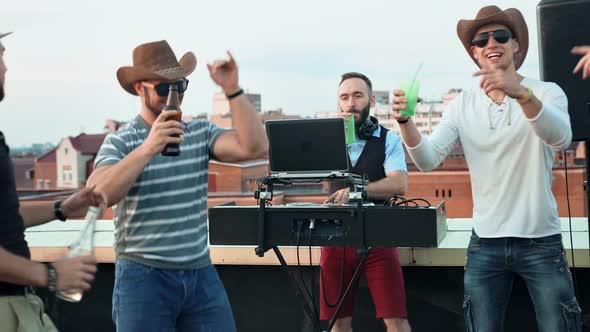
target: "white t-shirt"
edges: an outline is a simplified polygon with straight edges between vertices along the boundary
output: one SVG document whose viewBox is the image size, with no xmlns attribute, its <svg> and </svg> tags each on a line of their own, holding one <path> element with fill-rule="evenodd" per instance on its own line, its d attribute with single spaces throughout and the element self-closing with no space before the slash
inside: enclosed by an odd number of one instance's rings
<svg viewBox="0 0 590 332">
<path fill-rule="evenodd" d="M 506 96 L 502 105 L 496 105 L 477 85 L 463 92 L 447 105 L 439 125 L 428 139 L 423 137 L 417 146 L 407 148 L 410 156 L 421 171 L 429 171 L 437 167 L 460 141 L 462 145 L 469 170 L 472 185 L 474 230 L 481 237 L 516 237 L 531 238 L 553 235 L 561 232 L 555 199 L 551 191 L 552 179 L 552 166 L 556 151 L 564 150 L 571 142 L 572 135 L 567 107 L 567 98 L 558 85 L 524 77 L 521 85 L 532 89 L 534 94 L 543 104 L 541 111 L 535 119 L 527 119 L 517 101 Z"/>
</svg>

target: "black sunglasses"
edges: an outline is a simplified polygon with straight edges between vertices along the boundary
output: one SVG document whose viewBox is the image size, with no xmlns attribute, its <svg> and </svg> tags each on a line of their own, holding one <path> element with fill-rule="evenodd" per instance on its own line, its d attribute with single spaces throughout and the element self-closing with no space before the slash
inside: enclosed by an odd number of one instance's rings
<svg viewBox="0 0 590 332">
<path fill-rule="evenodd" d="M 158 96 L 163 97 L 164 97 L 168 96 L 170 88 L 170 85 L 176 85 L 178 88 L 178 93 L 183 93 L 187 90 L 189 81 L 187 80 L 189 79 L 182 79 L 182 80 L 170 83 L 161 83 L 154 86 L 154 88 Z"/>
<path fill-rule="evenodd" d="M 512 37 L 512 33 L 508 30 L 504 29 L 497 29 L 499 30 L 490 31 L 477 34 L 471 41 L 471 45 L 479 48 L 483 48 L 487 45 L 490 35 L 500 44 L 504 44 L 509 41 Z"/>
</svg>

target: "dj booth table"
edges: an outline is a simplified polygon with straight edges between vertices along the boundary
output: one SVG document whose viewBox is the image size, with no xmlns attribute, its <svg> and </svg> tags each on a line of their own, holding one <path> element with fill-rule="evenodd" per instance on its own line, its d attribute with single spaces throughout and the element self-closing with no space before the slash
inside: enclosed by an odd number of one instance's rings
<svg viewBox="0 0 590 332">
<path fill-rule="evenodd" d="M 335 205 L 287 205 L 266 207 L 263 213 L 266 219 L 264 232 L 266 244 L 272 246 L 296 246 L 301 244 L 316 246 L 359 246 L 363 244 L 370 247 L 437 247 L 444 238 L 447 230 L 444 205 L 442 201 L 438 206 L 424 207 L 404 207 L 364 206 L 362 212 L 366 221 L 364 225 L 358 222 L 358 210 L 356 205 L 339 206 Z M 257 206 L 225 206 L 221 205 L 209 209 L 209 223 L 210 244 L 215 245 L 256 245 L 259 240 L 259 216 L 261 212 Z M 360 238 L 364 234 L 365 239 Z M 313 224 L 313 229 L 309 227 Z"/>
<path fill-rule="evenodd" d="M 352 278 L 336 304 L 336 311 L 326 330 L 331 330 L 345 301 L 359 278 L 363 267 L 372 247 L 435 247 L 439 245 L 447 232 L 444 201 L 437 206 L 387 206 L 363 205 L 362 199 L 350 205 L 320 205 L 316 204 L 304 205 L 267 206 L 263 198 L 258 206 L 217 206 L 209 209 L 209 227 L 210 241 L 212 245 L 258 245 L 255 250 L 257 256 L 263 257 L 267 249 L 272 249 L 295 289 L 315 331 L 323 332 L 313 294 L 313 278 L 309 289 L 304 281 L 294 276 L 278 246 L 296 246 L 298 262 L 300 246 L 308 246 L 311 257 L 311 246 L 357 246 L 361 259 Z M 272 199 L 272 194 L 267 196 Z"/>
</svg>

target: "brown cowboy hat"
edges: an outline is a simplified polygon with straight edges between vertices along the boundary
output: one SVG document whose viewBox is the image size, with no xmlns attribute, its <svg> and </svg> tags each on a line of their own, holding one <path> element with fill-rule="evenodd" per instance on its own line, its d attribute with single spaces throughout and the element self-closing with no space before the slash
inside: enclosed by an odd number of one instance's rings
<svg viewBox="0 0 590 332">
<path fill-rule="evenodd" d="M 192 73 L 196 67 L 197 61 L 195 55 L 191 52 L 186 53 L 178 60 L 167 42 L 165 40 L 138 45 L 133 51 L 133 66 L 127 66 L 119 68 L 117 72 L 117 77 L 120 84 L 130 94 L 137 95 L 133 85 L 135 82 L 147 80 L 160 80 L 171 81 L 186 77 Z"/>
<path fill-rule="evenodd" d="M 522 13 L 518 9 L 510 8 L 503 11 L 498 7 L 493 5 L 481 8 L 477 14 L 475 20 L 460 20 L 457 25 L 457 33 L 466 50 L 476 64 L 479 66 L 471 51 L 471 41 L 476 31 L 483 26 L 490 24 L 501 24 L 506 26 L 511 30 L 514 39 L 518 40 L 519 50 L 516 54 L 515 59 L 515 68 L 518 70 L 524 61 L 528 50 L 529 39 L 528 38 L 528 29 Z"/>
</svg>

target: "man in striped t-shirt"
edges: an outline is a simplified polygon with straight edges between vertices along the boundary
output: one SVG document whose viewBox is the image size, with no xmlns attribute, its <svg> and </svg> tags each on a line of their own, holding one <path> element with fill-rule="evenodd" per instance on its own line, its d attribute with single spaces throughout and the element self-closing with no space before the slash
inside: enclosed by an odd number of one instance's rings
<svg viewBox="0 0 590 332">
<path fill-rule="evenodd" d="M 107 194 L 109 206 L 115 204 L 115 248 L 117 256 L 113 302 L 113 317 L 118 331 L 235 331 L 235 326 L 227 296 L 209 257 L 206 219 L 208 162 L 211 157 L 224 161 L 236 161 L 259 157 L 266 153 L 268 143 L 261 123 L 254 109 L 239 87 L 237 66 L 231 55 L 227 61 L 217 61 L 208 66 L 211 78 L 222 88 L 228 99 L 236 129 L 232 131 L 223 130 L 204 120 L 198 120 L 188 123 L 171 120 L 177 111 L 164 111 L 170 84 L 177 84 L 181 101 L 188 84 L 186 77 L 196 68 L 196 58 L 190 51 L 177 61 L 166 40 L 139 45 L 133 52 L 133 66 L 120 68 L 117 73 L 119 83 L 129 93 L 140 96 L 142 108 L 140 114 L 122 129 L 107 136 L 96 158 L 94 171 L 88 182 Z M 169 143 L 179 143 L 181 154 L 175 158 L 160 154 Z"/>
</svg>

